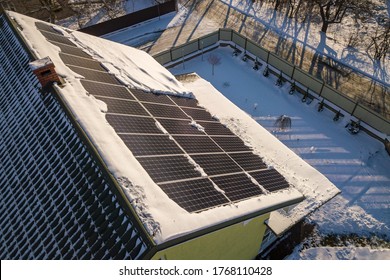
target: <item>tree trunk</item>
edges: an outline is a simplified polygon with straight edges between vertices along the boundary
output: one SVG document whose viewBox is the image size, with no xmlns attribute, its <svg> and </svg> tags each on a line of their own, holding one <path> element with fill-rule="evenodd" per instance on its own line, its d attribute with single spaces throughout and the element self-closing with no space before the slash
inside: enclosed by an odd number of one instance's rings
<svg viewBox="0 0 390 280">
<path fill-rule="evenodd" d="M 327 21 L 323 21 L 321 31 L 322 32 L 326 34 L 329 24 Z"/>
</svg>

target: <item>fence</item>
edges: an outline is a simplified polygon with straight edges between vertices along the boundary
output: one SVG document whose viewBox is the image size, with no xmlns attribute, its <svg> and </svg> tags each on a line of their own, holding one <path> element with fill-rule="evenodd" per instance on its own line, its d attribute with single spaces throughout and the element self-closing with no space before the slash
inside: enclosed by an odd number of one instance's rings
<svg viewBox="0 0 390 280">
<path fill-rule="evenodd" d="M 79 31 L 92 35 L 99 36 L 125 28 L 144 21 L 172 12 L 176 10 L 176 0 L 165 2 L 136 12 L 123 16 L 94 25 L 80 29 Z"/>
<path fill-rule="evenodd" d="M 192 55 L 197 55 L 199 51 L 202 51 L 214 45 L 219 45 L 224 41 L 242 49 L 246 52 L 250 53 L 258 59 L 277 69 L 283 77 L 287 77 L 304 87 L 309 91 L 316 93 L 319 97 L 331 103 L 380 132 L 390 135 L 390 121 L 385 117 L 328 85 L 323 81 L 313 76 L 282 58 L 274 54 L 233 30 L 229 29 L 220 29 L 217 31 L 189 42 L 185 44 L 157 54 L 153 56 L 160 64 L 165 65 L 169 63 L 183 59 Z M 384 138 L 382 135 L 378 137 Z"/>
</svg>

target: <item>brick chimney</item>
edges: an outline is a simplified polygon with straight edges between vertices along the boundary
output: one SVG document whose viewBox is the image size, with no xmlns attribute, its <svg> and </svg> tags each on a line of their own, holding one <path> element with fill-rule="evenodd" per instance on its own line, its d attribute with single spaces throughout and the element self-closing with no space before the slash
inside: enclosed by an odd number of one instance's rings
<svg viewBox="0 0 390 280">
<path fill-rule="evenodd" d="M 29 63 L 30 67 L 33 71 L 33 72 L 37 77 L 42 87 L 43 88 L 50 84 L 54 82 L 61 84 L 61 82 L 60 78 L 56 72 L 55 67 L 53 63 L 49 57 L 45 57 L 45 58 L 40 59 Z"/>
</svg>

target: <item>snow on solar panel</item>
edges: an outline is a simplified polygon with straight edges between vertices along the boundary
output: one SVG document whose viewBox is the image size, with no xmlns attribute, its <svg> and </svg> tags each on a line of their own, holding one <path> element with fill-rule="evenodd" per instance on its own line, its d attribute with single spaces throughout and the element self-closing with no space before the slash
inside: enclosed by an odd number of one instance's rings
<svg viewBox="0 0 390 280">
<path fill-rule="evenodd" d="M 211 115 L 210 113 L 203 109 L 198 109 L 182 107 L 181 109 L 188 115 L 191 117 L 195 120 L 214 121 L 215 121 Z"/>
<path fill-rule="evenodd" d="M 205 134 L 197 128 L 193 126 L 191 126 L 191 120 L 185 120 L 165 119 L 158 119 L 159 121 L 166 130 L 171 134 Z"/>
<path fill-rule="evenodd" d="M 228 155 L 224 154 L 209 154 L 205 155 L 193 155 L 191 156 L 203 169 L 209 176 L 213 175 L 226 174 L 238 172 L 242 172 L 243 171 Z"/>
<path fill-rule="evenodd" d="M 219 122 L 214 121 L 214 122 L 197 121 L 198 124 L 202 126 L 205 130 L 206 133 L 210 135 L 234 135 L 231 131 Z"/>
<path fill-rule="evenodd" d="M 228 155 L 246 171 L 251 171 L 256 170 L 263 169 L 267 168 L 266 164 L 262 161 L 260 157 L 252 153 L 231 153 Z"/>
<path fill-rule="evenodd" d="M 158 183 L 163 182 L 173 181 L 194 178 L 200 177 L 202 175 L 197 171 L 196 171 L 194 165 L 190 164 L 188 159 L 184 156 L 163 156 L 158 157 L 152 157 L 138 158 L 138 160 L 142 165 L 154 181 Z"/>
<path fill-rule="evenodd" d="M 198 101 L 196 99 L 190 98 L 178 97 L 174 96 L 170 96 L 170 97 L 174 103 L 180 106 L 191 107 L 197 107 L 198 105 Z"/>
<path fill-rule="evenodd" d="M 217 177 L 213 177 L 212 180 L 218 187 L 224 191 L 226 196 L 232 201 L 238 201 L 246 199 L 251 197 L 258 196 L 263 194 L 259 186 L 255 185 L 248 177 L 245 173 L 241 173 L 239 174 L 235 174 Z"/>
<path fill-rule="evenodd" d="M 130 89 L 131 93 L 140 101 L 145 102 L 149 102 L 161 104 L 165 104 L 174 105 L 174 104 L 168 96 L 164 94 L 156 94 L 148 92 L 146 92 L 136 89 Z"/>
</svg>

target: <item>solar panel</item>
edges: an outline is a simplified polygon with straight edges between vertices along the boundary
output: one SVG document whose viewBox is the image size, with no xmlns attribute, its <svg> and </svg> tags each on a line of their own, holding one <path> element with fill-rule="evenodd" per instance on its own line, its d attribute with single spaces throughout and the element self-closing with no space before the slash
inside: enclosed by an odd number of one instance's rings
<svg viewBox="0 0 390 280">
<path fill-rule="evenodd" d="M 184 120 L 164 119 L 158 119 L 158 120 L 167 131 L 171 134 L 205 134 L 199 130 L 195 127 L 191 126 L 190 121 L 191 120 Z"/>
<path fill-rule="evenodd" d="M 224 154 L 214 154 L 210 155 L 191 155 L 192 159 L 203 168 L 207 175 L 212 176 L 210 175 L 215 175 L 226 174 L 231 173 L 242 172 L 242 170 L 228 155 Z"/>
<path fill-rule="evenodd" d="M 274 169 L 266 169 L 268 170 L 252 172 L 250 174 L 258 183 L 264 187 L 267 191 L 272 192 L 287 188 L 290 187 L 288 183 L 285 179 L 279 172 Z"/>
<path fill-rule="evenodd" d="M 76 47 L 70 46 L 65 44 L 57 43 L 59 42 L 54 42 L 49 40 L 49 42 L 59 47 L 61 51 L 61 52 L 69 54 L 76 56 L 88 58 L 93 58 L 88 54 L 86 53 L 82 50 Z"/>
<path fill-rule="evenodd" d="M 137 158 L 137 159 L 155 182 L 163 182 L 195 178 L 202 176 L 198 171 L 196 171 L 194 165 L 190 164 L 188 159 L 184 156 L 166 156 L 162 157 L 153 157 Z"/>
<path fill-rule="evenodd" d="M 190 212 L 197 212 L 209 208 L 230 203 L 221 193 L 216 190 L 211 182 L 207 179 L 199 179 L 190 181 L 162 184 L 160 186 L 163 191 L 174 201 L 181 207 Z"/>
<path fill-rule="evenodd" d="M 67 66 L 73 71 L 85 77 L 85 79 L 86 79 L 94 81 L 103 82 L 111 84 L 120 84 L 118 80 L 112 75 L 108 73 L 104 72 L 96 71 L 76 66 Z"/>
<path fill-rule="evenodd" d="M 100 63 L 94 60 L 80 57 L 75 56 L 63 53 L 61 53 L 59 54 L 61 59 L 65 64 L 83 67 L 86 68 L 101 71 L 106 71 L 101 65 Z"/>
<path fill-rule="evenodd" d="M 145 109 L 136 101 L 126 100 L 114 99 L 105 97 L 97 96 L 96 98 L 103 101 L 103 102 L 107 104 L 108 108 L 108 113 L 115 113 L 132 115 L 143 116 L 149 116 L 149 115 Z"/>
<path fill-rule="evenodd" d="M 188 117 L 179 107 L 175 106 L 163 105 L 148 103 L 144 103 L 144 105 L 151 114 L 156 117 L 163 117 L 179 119 L 189 119 Z"/>
<path fill-rule="evenodd" d="M 67 38 L 65 36 L 57 34 L 54 33 L 41 30 L 42 35 L 48 40 L 64 44 L 71 46 L 77 47 L 76 46 L 76 45 Z"/>
<path fill-rule="evenodd" d="M 219 153 L 224 152 L 207 136 L 175 136 L 174 138 L 179 144 L 188 154 L 199 153 Z"/>
<path fill-rule="evenodd" d="M 141 90 L 134 89 L 130 89 L 130 90 L 135 97 L 139 100 L 143 102 L 150 102 L 164 104 L 174 105 L 174 103 L 170 100 L 168 96 L 164 94 L 156 94 L 149 92 L 145 92 Z"/>
<path fill-rule="evenodd" d="M 170 96 L 170 97 L 174 103 L 175 102 L 177 105 L 181 106 L 192 107 L 196 107 L 198 106 L 198 102 L 197 100 L 193 98 L 179 97 L 174 96 Z"/>
<path fill-rule="evenodd" d="M 60 34 L 59 32 L 54 29 L 51 25 L 41 22 L 36 22 L 35 24 L 37 28 L 41 31 L 44 30 L 42 31 L 52 32 L 50 33 Z"/>
<path fill-rule="evenodd" d="M 262 161 L 260 157 L 252 153 L 234 153 L 228 155 L 235 161 L 246 171 L 251 171 L 256 170 L 263 169 L 267 168 L 266 164 Z"/>
<path fill-rule="evenodd" d="M 227 137 L 222 137 L 212 136 L 212 138 L 221 148 L 227 152 L 232 152 L 247 151 L 251 151 L 250 147 L 246 146 L 244 142 L 238 137 L 237 136 Z"/>
<path fill-rule="evenodd" d="M 216 121 L 215 120 L 210 113 L 205 110 L 201 109 L 197 109 L 182 107 L 182 109 L 186 114 L 190 116 L 195 120 Z"/>
<path fill-rule="evenodd" d="M 199 106 L 197 100 L 188 98 L 155 94 L 136 89 L 127 90 L 116 80 L 114 76 L 106 73 L 104 68 L 96 61 L 74 57 L 86 55 L 68 45 L 73 44 L 64 37 L 48 32 L 43 31 L 44 35 L 61 47 L 64 53 L 60 54 L 62 60 L 74 71 L 91 81 L 82 80 L 83 85 L 89 93 L 106 103 L 108 107 L 107 120 L 114 128 L 121 138 L 153 180 L 158 183 L 164 192 L 180 206 L 191 213 L 228 203 L 232 201 L 239 201 L 263 194 L 261 188 L 251 181 L 243 171 L 251 171 L 252 176 L 266 189 L 270 191 L 286 188 L 288 184 L 282 176 L 273 170 L 253 171 L 266 168 L 264 162 L 238 137 L 218 121 L 213 118 L 209 112 Z M 209 175 L 211 179 L 202 178 L 200 174 L 183 154 L 183 150 Z M 158 129 L 153 118 L 147 116 L 148 112 L 157 119 L 167 132 L 172 135 L 174 140 Z M 205 133 L 198 129 L 191 124 L 191 119 L 204 128 Z M 216 189 L 210 179 L 221 189 Z M 49 31 L 46 25 L 43 29 Z M 135 100 L 141 101 L 142 105 Z"/>
<path fill-rule="evenodd" d="M 146 133 L 157 134 L 163 134 L 157 127 L 154 120 L 152 118 L 146 117 L 126 116 L 122 115 L 106 114 L 106 118 L 107 120 L 117 133 L 143 133 L 148 134 Z"/>
<path fill-rule="evenodd" d="M 111 97 L 125 99 L 134 100 L 133 96 L 129 93 L 127 89 L 123 86 L 108 84 L 101 83 L 85 80 L 80 80 L 83 86 L 90 94 L 95 95 Z"/>
<path fill-rule="evenodd" d="M 179 154 L 183 154 L 183 151 L 177 145 L 174 141 L 169 139 L 169 136 L 165 135 L 133 135 L 121 134 L 120 136 L 124 142 L 135 156 L 145 156 L 158 155 Z"/>
<path fill-rule="evenodd" d="M 198 124 L 205 128 L 206 133 L 210 135 L 234 135 L 230 130 L 220 123 L 218 122 L 211 122 L 197 121 Z"/>
<path fill-rule="evenodd" d="M 263 194 L 259 186 L 258 186 L 251 181 L 246 174 L 242 173 L 241 174 L 227 175 L 225 176 L 213 177 L 212 180 L 218 187 L 224 191 L 226 196 L 232 201 L 238 201 L 246 199 L 251 197 L 258 196 Z"/>
</svg>

